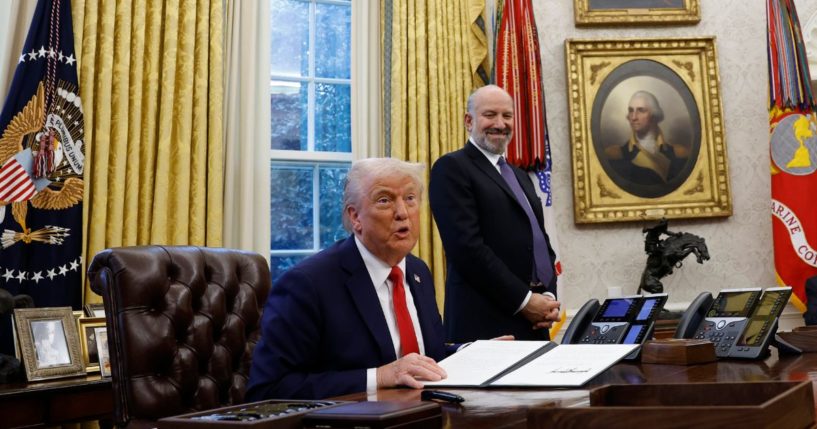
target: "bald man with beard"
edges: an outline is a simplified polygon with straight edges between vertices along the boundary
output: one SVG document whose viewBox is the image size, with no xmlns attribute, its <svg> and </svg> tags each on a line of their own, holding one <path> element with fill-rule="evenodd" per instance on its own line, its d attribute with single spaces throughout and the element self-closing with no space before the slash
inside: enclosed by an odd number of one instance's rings
<svg viewBox="0 0 817 429">
<path fill-rule="evenodd" d="M 431 208 L 444 246 L 447 265 L 444 323 L 447 341 L 458 343 L 512 334 L 517 340 L 545 340 L 549 338 L 548 328 L 559 319 L 559 302 L 555 300 L 556 279 L 552 262 L 556 258 L 544 231 L 542 205 L 527 174 L 504 161 L 505 150 L 512 137 L 514 121 L 513 99 L 506 91 L 493 84 L 476 89 L 469 97 L 464 122 L 470 136 L 464 147 L 439 158 L 432 167 L 429 190 Z M 535 240 L 543 252 L 534 256 Z M 536 263 L 544 257 L 546 264 Z"/>
</svg>

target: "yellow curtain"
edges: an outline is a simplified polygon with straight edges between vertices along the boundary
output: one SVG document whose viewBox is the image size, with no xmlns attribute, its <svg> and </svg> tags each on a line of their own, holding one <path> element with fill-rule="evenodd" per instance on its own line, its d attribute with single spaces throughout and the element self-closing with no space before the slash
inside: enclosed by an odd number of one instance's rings
<svg viewBox="0 0 817 429">
<path fill-rule="evenodd" d="M 383 34 L 383 64 L 385 123 L 385 140 L 390 147 L 390 156 L 426 165 L 426 185 L 430 168 L 441 155 L 462 147 L 467 138 L 463 123 L 467 98 L 474 86 L 473 79 L 474 68 L 482 62 L 482 58 L 473 59 L 473 55 L 487 55 L 487 49 L 474 49 L 471 25 L 484 7 L 484 0 L 381 0 L 381 15 Z M 438 306 L 442 312 L 444 296 L 445 262 L 441 241 L 428 205 L 424 204 L 421 214 L 421 233 L 416 253 L 430 265 L 435 282 Z"/>
<path fill-rule="evenodd" d="M 165 0 L 117 1 L 75 0 L 72 4 L 76 45 L 80 67 L 80 89 L 84 108 L 86 148 L 84 212 L 84 255 L 86 266 L 97 252 L 107 247 L 154 244 L 221 246 L 222 240 L 223 162 L 222 134 L 223 88 L 222 54 L 223 0 Z M 99 302 L 100 298 L 86 288 L 84 302 Z"/>
</svg>

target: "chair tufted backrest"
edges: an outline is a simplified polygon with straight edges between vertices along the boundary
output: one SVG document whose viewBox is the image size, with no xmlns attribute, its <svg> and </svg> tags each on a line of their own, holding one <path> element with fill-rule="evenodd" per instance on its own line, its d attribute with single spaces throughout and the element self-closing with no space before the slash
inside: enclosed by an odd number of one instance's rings
<svg viewBox="0 0 817 429">
<path fill-rule="evenodd" d="M 249 374 L 252 351 L 260 335 L 261 312 L 271 286 L 270 273 L 265 258 L 255 253 L 226 249 L 177 246 L 145 246 L 107 249 L 95 255 L 88 272 L 92 290 L 103 297 L 108 332 L 116 424 L 138 426 L 163 417 L 224 406 L 242 402 Z"/>
</svg>

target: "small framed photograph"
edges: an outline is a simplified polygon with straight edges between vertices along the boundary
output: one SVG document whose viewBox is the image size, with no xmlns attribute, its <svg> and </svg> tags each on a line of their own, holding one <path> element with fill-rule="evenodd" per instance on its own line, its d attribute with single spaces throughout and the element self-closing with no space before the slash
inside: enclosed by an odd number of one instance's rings
<svg viewBox="0 0 817 429">
<path fill-rule="evenodd" d="M 33 381 L 76 376 L 85 374 L 77 326 L 70 307 L 40 308 L 15 309 L 14 313 L 16 333 L 19 343 L 23 362 L 28 380 Z"/>
<path fill-rule="evenodd" d="M 101 317 L 89 318 L 80 318 L 79 325 L 80 338 L 82 349 L 82 354 L 86 372 L 90 373 L 100 371 L 100 363 L 97 345 L 100 332 L 106 332 L 106 326 L 105 318 Z"/>
<path fill-rule="evenodd" d="M 80 327 L 79 326 L 79 320 L 84 317 L 85 317 L 84 311 L 80 310 L 76 310 L 78 311 L 72 311 L 72 314 L 74 318 L 76 326 Z"/>
<path fill-rule="evenodd" d="M 101 375 L 104 377 L 111 377 L 111 366 L 107 334 L 107 330 L 104 328 L 97 328 L 96 333 L 96 342 L 97 352 L 99 359 L 99 364 Z"/>
<path fill-rule="evenodd" d="M 105 312 L 103 303 L 89 303 L 84 306 L 85 315 L 92 318 L 99 317 L 105 317 Z"/>
<path fill-rule="evenodd" d="M 699 22 L 701 18 L 699 0 L 574 0 L 574 14 L 576 26 L 615 26 L 670 25 L 695 24 Z"/>
<path fill-rule="evenodd" d="M 725 217 L 732 214 L 723 114 L 714 37 L 602 40 L 568 40 L 566 44 L 571 140 L 573 162 L 574 218 L 575 223 L 593 223 L 682 218 Z"/>
</svg>

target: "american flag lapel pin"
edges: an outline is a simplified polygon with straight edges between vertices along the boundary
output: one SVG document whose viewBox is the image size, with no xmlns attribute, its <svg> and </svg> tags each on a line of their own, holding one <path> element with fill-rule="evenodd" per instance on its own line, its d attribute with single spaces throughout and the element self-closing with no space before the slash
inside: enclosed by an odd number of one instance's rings
<svg viewBox="0 0 817 429">
<path fill-rule="evenodd" d="M 420 283 L 421 283 L 421 281 L 419 275 L 415 274 L 413 275 L 415 282 Z"/>
</svg>

